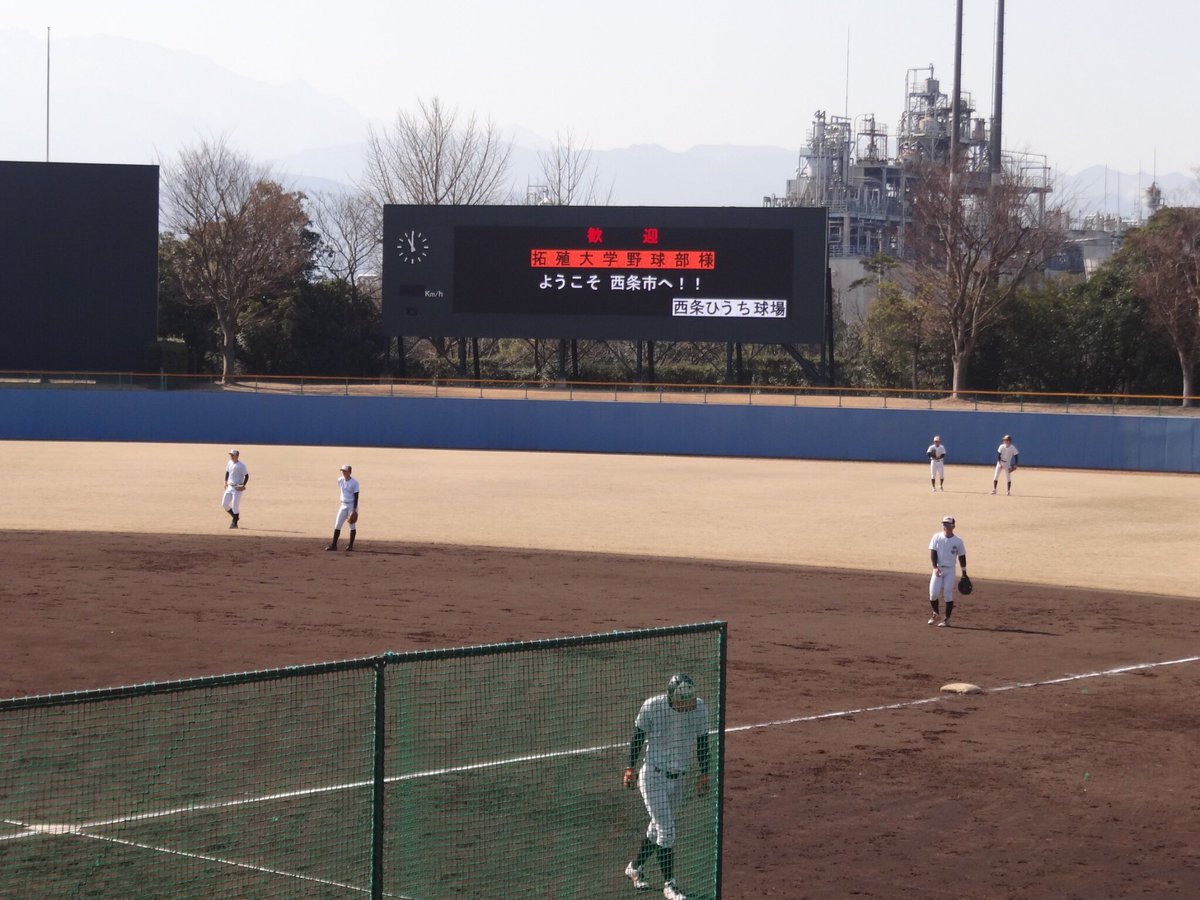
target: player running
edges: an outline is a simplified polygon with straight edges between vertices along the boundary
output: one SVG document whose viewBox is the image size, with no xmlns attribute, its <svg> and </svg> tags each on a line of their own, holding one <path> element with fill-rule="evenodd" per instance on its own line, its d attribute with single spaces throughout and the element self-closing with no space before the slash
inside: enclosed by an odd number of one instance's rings
<svg viewBox="0 0 1200 900">
<path fill-rule="evenodd" d="M 637 715 L 629 750 L 628 766 L 624 773 L 624 786 L 628 789 L 638 786 L 651 821 L 636 858 L 627 865 L 625 873 L 638 891 L 650 889 L 642 868 L 655 852 L 664 879 L 663 896 L 668 900 L 686 900 L 686 895 L 677 887 L 674 875 L 674 846 L 677 832 L 676 817 L 681 805 L 694 747 L 700 772 L 696 782 L 697 796 L 707 795 L 709 784 L 708 712 L 704 701 L 696 696 L 696 687 L 690 676 L 679 672 L 669 680 L 666 692 L 646 699 Z M 646 748 L 645 760 L 639 773 L 636 766 L 644 744 Z"/>
</svg>

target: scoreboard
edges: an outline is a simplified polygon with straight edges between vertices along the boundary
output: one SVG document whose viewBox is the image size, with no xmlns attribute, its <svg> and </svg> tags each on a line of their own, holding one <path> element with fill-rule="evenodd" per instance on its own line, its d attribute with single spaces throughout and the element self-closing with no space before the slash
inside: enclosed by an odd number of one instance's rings
<svg viewBox="0 0 1200 900">
<path fill-rule="evenodd" d="M 824 323 L 827 256 L 824 208 L 747 208 L 386 205 L 384 209 L 383 315 L 385 327 L 390 334 L 421 335 L 779 343 L 821 343 Z"/>
</svg>

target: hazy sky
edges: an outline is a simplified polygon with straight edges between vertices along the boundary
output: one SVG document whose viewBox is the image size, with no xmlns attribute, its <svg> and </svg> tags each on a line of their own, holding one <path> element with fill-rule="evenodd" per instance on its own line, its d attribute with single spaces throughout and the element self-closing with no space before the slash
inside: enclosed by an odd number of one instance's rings
<svg viewBox="0 0 1200 900">
<path fill-rule="evenodd" d="M 203 0 L 0 0 L 0 24 L 53 40 L 92 35 L 119 36 L 198 54 L 240 74 L 277 84 L 301 79 L 321 92 L 346 99 L 369 118 L 386 119 L 432 96 L 507 128 L 519 126 L 549 138 L 570 131 L 599 150 L 650 142 L 678 151 L 703 143 L 801 147 L 817 110 L 854 117 L 871 112 L 894 135 L 905 100 L 906 72 L 933 64 L 947 94 L 953 78 L 955 0 L 604 0 L 507 0 L 487 3 L 456 0 Z M 1179 0 L 1009 0 L 1006 4 L 1004 134 L 1006 147 L 1042 154 L 1062 173 L 1100 164 L 1127 171 L 1187 171 L 1200 164 L 1200 116 L 1195 115 L 1200 5 Z M 978 117 L 992 114 L 995 0 L 965 0 L 962 88 L 972 93 Z"/>
</svg>

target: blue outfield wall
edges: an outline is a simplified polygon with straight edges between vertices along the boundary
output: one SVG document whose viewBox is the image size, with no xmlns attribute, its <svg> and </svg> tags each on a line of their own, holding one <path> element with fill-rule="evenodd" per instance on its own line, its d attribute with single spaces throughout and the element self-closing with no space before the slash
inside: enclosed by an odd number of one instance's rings
<svg viewBox="0 0 1200 900">
<path fill-rule="evenodd" d="M 900 462 L 921 461 L 934 433 L 942 436 L 951 463 L 990 464 L 1003 433 L 1011 433 L 1027 466 L 1200 473 L 1200 417 L 801 407 L 677 403 L 276 395 L 245 393 L 40 388 L 0 390 L 0 438 L 14 440 L 73 440 L 366 446 L 732 456 Z"/>
</svg>

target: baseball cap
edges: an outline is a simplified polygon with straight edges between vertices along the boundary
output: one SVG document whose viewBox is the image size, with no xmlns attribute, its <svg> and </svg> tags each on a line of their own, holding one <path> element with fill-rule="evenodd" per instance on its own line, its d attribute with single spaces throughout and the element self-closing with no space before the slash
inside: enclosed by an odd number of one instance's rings
<svg viewBox="0 0 1200 900">
<path fill-rule="evenodd" d="M 346 464 L 342 466 L 341 467 L 341 471 L 343 471 L 352 470 L 352 466 L 350 464 Z"/>
<path fill-rule="evenodd" d="M 677 673 L 668 681 L 667 694 L 673 700 L 677 700 L 681 702 L 686 702 L 692 699 L 695 695 L 695 686 L 694 682 L 690 676 L 684 673 Z"/>
<path fill-rule="evenodd" d="M 933 438 L 933 442 L 934 440 L 936 442 L 941 440 L 940 436 L 936 434 Z"/>
<path fill-rule="evenodd" d="M 228 451 L 229 455 L 240 455 L 239 450 L 237 449 L 231 449 Z"/>
<path fill-rule="evenodd" d="M 955 526 L 955 521 L 954 517 L 950 516 L 945 516 L 942 520 L 943 525 Z"/>
<path fill-rule="evenodd" d="M 1010 435 L 1006 434 L 1005 434 L 1002 439 L 1005 440 L 1010 440 L 1012 439 Z"/>
</svg>

